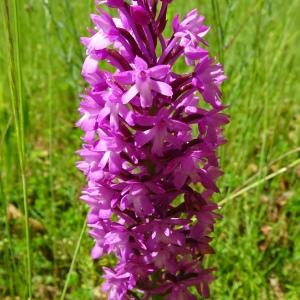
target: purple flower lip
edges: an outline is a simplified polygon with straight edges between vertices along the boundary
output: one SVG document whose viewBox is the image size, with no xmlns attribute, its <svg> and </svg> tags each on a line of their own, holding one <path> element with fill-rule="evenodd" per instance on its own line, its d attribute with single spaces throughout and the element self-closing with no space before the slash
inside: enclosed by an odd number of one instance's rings
<svg viewBox="0 0 300 300">
<path fill-rule="evenodd" d="M 138 78 L 142 81 L 146 81 L 147 77 L 147 73 L 144 71 L 140 71 L 138 75 Z"/>
<path fill-rule="evenodd" d="M 89 37 L 84 37 L 80 40 L 86 49 L 86 57 L 82 69 L 82 76 L 89 85 L 78 108 L 81 116 L 76 125 L 84 131 L 82 150 L 77 151 L 81 158 L 77 165 L 88 181 L 81 198 L 90 208 L 87 220 L 91 236 L 95 242 L 91 255 L 93 259 L 98 259 L 107 254 L 114 254 L 118 263 L 112 268 L 104 268 L 104 290 L 109 300 L 138 299 L 140 294 L 145 299 L 150 299 L 159 294 L 170 300 L 190 300 L 196 297 L 190 293 L 190 288 L 195 288 L 202 297 L 209 297 L 209 285 L 213 280 L 212 269 L 205 269 L 203 262 L 206 255 L 214 253 L 209 236 L 219 215 L 215 212 L 219 207 L 211 200 L 213 194 L 219 191 L 216 182 L 222 174 L 217 155 L 217 148 L 226 142 L 221 131 L 230 119 L 222 112 L 226 107 L 222 102 L 220 86 L 226 78 L 221 65 L 209 56 L 208 45 L 204 39 L 209 29 L 204 23 L 204 18 L 194 9 L 181 20 L 177 15 L 172 22 L 173 34 L 168 40 L 163 36 L 168 6 L 172 0 L 142 0 L 134 1 L 114 0 L 97 0 L 100 7 L 91 17 L 94 26 Z M 177 65 L 180 59 L 191 69 L 191 73 L 176 73 Z M 100 8 L 105 5 L 116 10 L 118 15 L 114 18 Z M 100 69 L 104 60 L 107 67 Z"/>
</svg>

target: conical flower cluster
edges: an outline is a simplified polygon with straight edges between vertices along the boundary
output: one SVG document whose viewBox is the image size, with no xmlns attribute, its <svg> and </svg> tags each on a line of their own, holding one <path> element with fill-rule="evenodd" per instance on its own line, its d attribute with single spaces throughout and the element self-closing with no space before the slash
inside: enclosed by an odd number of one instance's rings
<svg viewBox="0 0 300 300">
<path fill-rule="evenodd" d="M 167 39 L 163 34 L 166 24 L 167 7 L 173 1 L 143 0 L 132 1 L 116 0 L 97 1 L 97 13 L 90 16 L 94 26 L 90 31 L 90 36 L 82 39 L 87 56 L 83 65 L 82 75 L 89 84 L 80 106 L 81 119 L 76 123 L 84 131 L 83 146 L 79 153 L 82 158 L 77 167 L 85 174 L 88 183 L 81 198 L 90 206 L 87 222 L 96 245 L 92 250 L 92 258 L 97 259 L 106 254 L 114 254 L 118 261 L 114 269 L 104 268 L 105 281 L 103 288 L 110 300 L 137 299 L 153 299 L 156 294 L 167 300 L 184 300 L 197 299 L 190 292 L 190 287 L 195 287 L 200 295 L 209 297 L 208 285 L 213 280 L 212 269 L 204 269 L 203 260 L 206 254 L 213 253 L 213 249 L 209 246 L 211 239 L 209 235 L 218 216 L 214 211 L 219 207 L 211 201 L 211 196 L 218 191 L 216 180 L 221 175 L 216 150 L 225 141 L 222 135 L 222 126 L 228 122 L 228 117 L 221 112 L 225 108 L 221 101 L 220 86 L 225 79 L 222 67 L 209 55 L 204 37 L 210 29 L 204 25 L 204 18 L 194 9 L 181 20 L 177 15 L 172 22 L 172 35 Z M 114 18 L 104 11 L 105 7 L 116 9 L 118 17 Z M 185 64 L 186 73 L 175 72 Z"/>
</svg>

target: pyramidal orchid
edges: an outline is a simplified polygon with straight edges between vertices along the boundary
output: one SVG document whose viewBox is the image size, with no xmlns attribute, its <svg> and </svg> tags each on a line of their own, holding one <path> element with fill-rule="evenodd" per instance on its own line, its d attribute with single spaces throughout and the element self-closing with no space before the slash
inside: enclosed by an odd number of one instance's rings
<svg viewBox="0 0 300 300">
<path fill-rule="evenodd" d="M 139 0 L 135 1 L 113 0 L 96 1 L 98 13 L 90 15 L 94 26 L 90 31 L 90 36 L 81 39 L 86 49 L 86 57 L 81 74 L 90 86 L 82 97 L 79 111 L 82 116 L 77 124 L 84 132 L 82 149 L 78 151 L 82 159 L 77 166 L 85 175 L 88 183 L 81 197 L 90 207 L 87 220 L 91 235 L 95 242 L 91 255 L 95 260 L 106 254 L 113 254 L 118 260 L 114 268 L 104 268 L 104 280 L 103 289 L 109 300 L 143 299 L 190 300 L 197 298 L 191 293 L 191 288 L 197 289 L 200 296 L 209 297 L 209 284 L 213 281 L 212 269 L 204 269 L 203 258 L 214 251 L 209 244 L 211 240 L 209 236 L 219 215 L 215 212 L 219 207 L 211 201 L 212 195 L 218 191 L 216 180 L 221 174 L 216 151 L 225 141 L 222 134 L 222 128 L 229 120 L 222 112 L 225 107 L 221 102 L 220 86 L 225 79 L 222 66 L 209 56 L 207 43 L 204 38 L 209 29 L 204 23 L 204 18 L 194 9 L 181 20 L 177 15 L 173 20 L 171 37 L 165 37 L 163 33 L 166 25 L 167 8 L 173 0 Z M 178 63 L 187 65 L 186 72 L 178 73 Z M 107 12 L 114 8 L 118 17 L 113 18 Z"/>
</svg>

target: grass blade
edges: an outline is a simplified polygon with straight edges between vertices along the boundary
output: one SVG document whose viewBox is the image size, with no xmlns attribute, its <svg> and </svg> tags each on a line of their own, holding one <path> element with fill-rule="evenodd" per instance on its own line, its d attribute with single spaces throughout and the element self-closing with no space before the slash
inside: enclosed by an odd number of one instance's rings
<svg viewBox="0 0 300 300">
<path fill-rule="evenodd" d="M 77 242 L 75 250 L 73 256 L 71 264 L 67 275 L 62 293 L 60 300 L 64 300 L 66 295 L 66 294 L 69 284 L 72 272 L 73 272 L 77 258 L 79 251 L 82 239 L 86 229 L 87 224 L 85 220 L 81 230 L 79 238 Z"/>
<path fill-rule="evenodd" d="M 263 177 L 262 179 L 258 180 L 251 184 L 232 194 L 222 200 L 217 204 L 222 205 L 224 204 L 230 200 L 234 199 L 243 194 L 254 188 L 259 186 L 264 183 L 286 172 L 292 168 L 295 167 L 300 164 L 300 159 L 297 159 L 288 165 L 272 173 L 267 176 Z"/>
<path fill-rule="evenodd" d="M 16 140 L 19 164 L 21 180 L 24 215 L 25 238 L 26 242 L 26 272 L 27 291 L 28 299 L 32 298 L 31 266 L 29 223 L 28 216 L 28 210 L 27 187 L 25 171 L 25 154 L 24 131 L 23 104 L 22 77 L 20 57 L 19 39 L 20 41 L 19 26 L 18 0 L 15 0 L 9 3 L 8 0 L 4 0 L 3 4 L 4 6 L 4 18 L 5 28 L 7 32 L 7 39 L 9 60 L 8 63 L 9 69 L 8 75 L 9 81 L 9 87 L 12 111 L 13 111 L 14 123 L 16 134 Z"/>
</svg>

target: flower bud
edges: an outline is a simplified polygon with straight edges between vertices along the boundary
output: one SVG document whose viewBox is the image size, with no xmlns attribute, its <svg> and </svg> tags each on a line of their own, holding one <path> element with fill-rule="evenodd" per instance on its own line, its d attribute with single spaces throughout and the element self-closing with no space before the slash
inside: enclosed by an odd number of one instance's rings
<svg viewBox="0 0 300 300">
<path fill-rule="evenodd" d="M 143 7 L 139 5 L 132 5 L 134 6 L 130 6 L 130 10 L 131 14 L 132 17 L 134 22 L 139 25 L 146 25 L 150 23 L 150 18 L 149 14 L 144 7 Z"/>
</svg>

